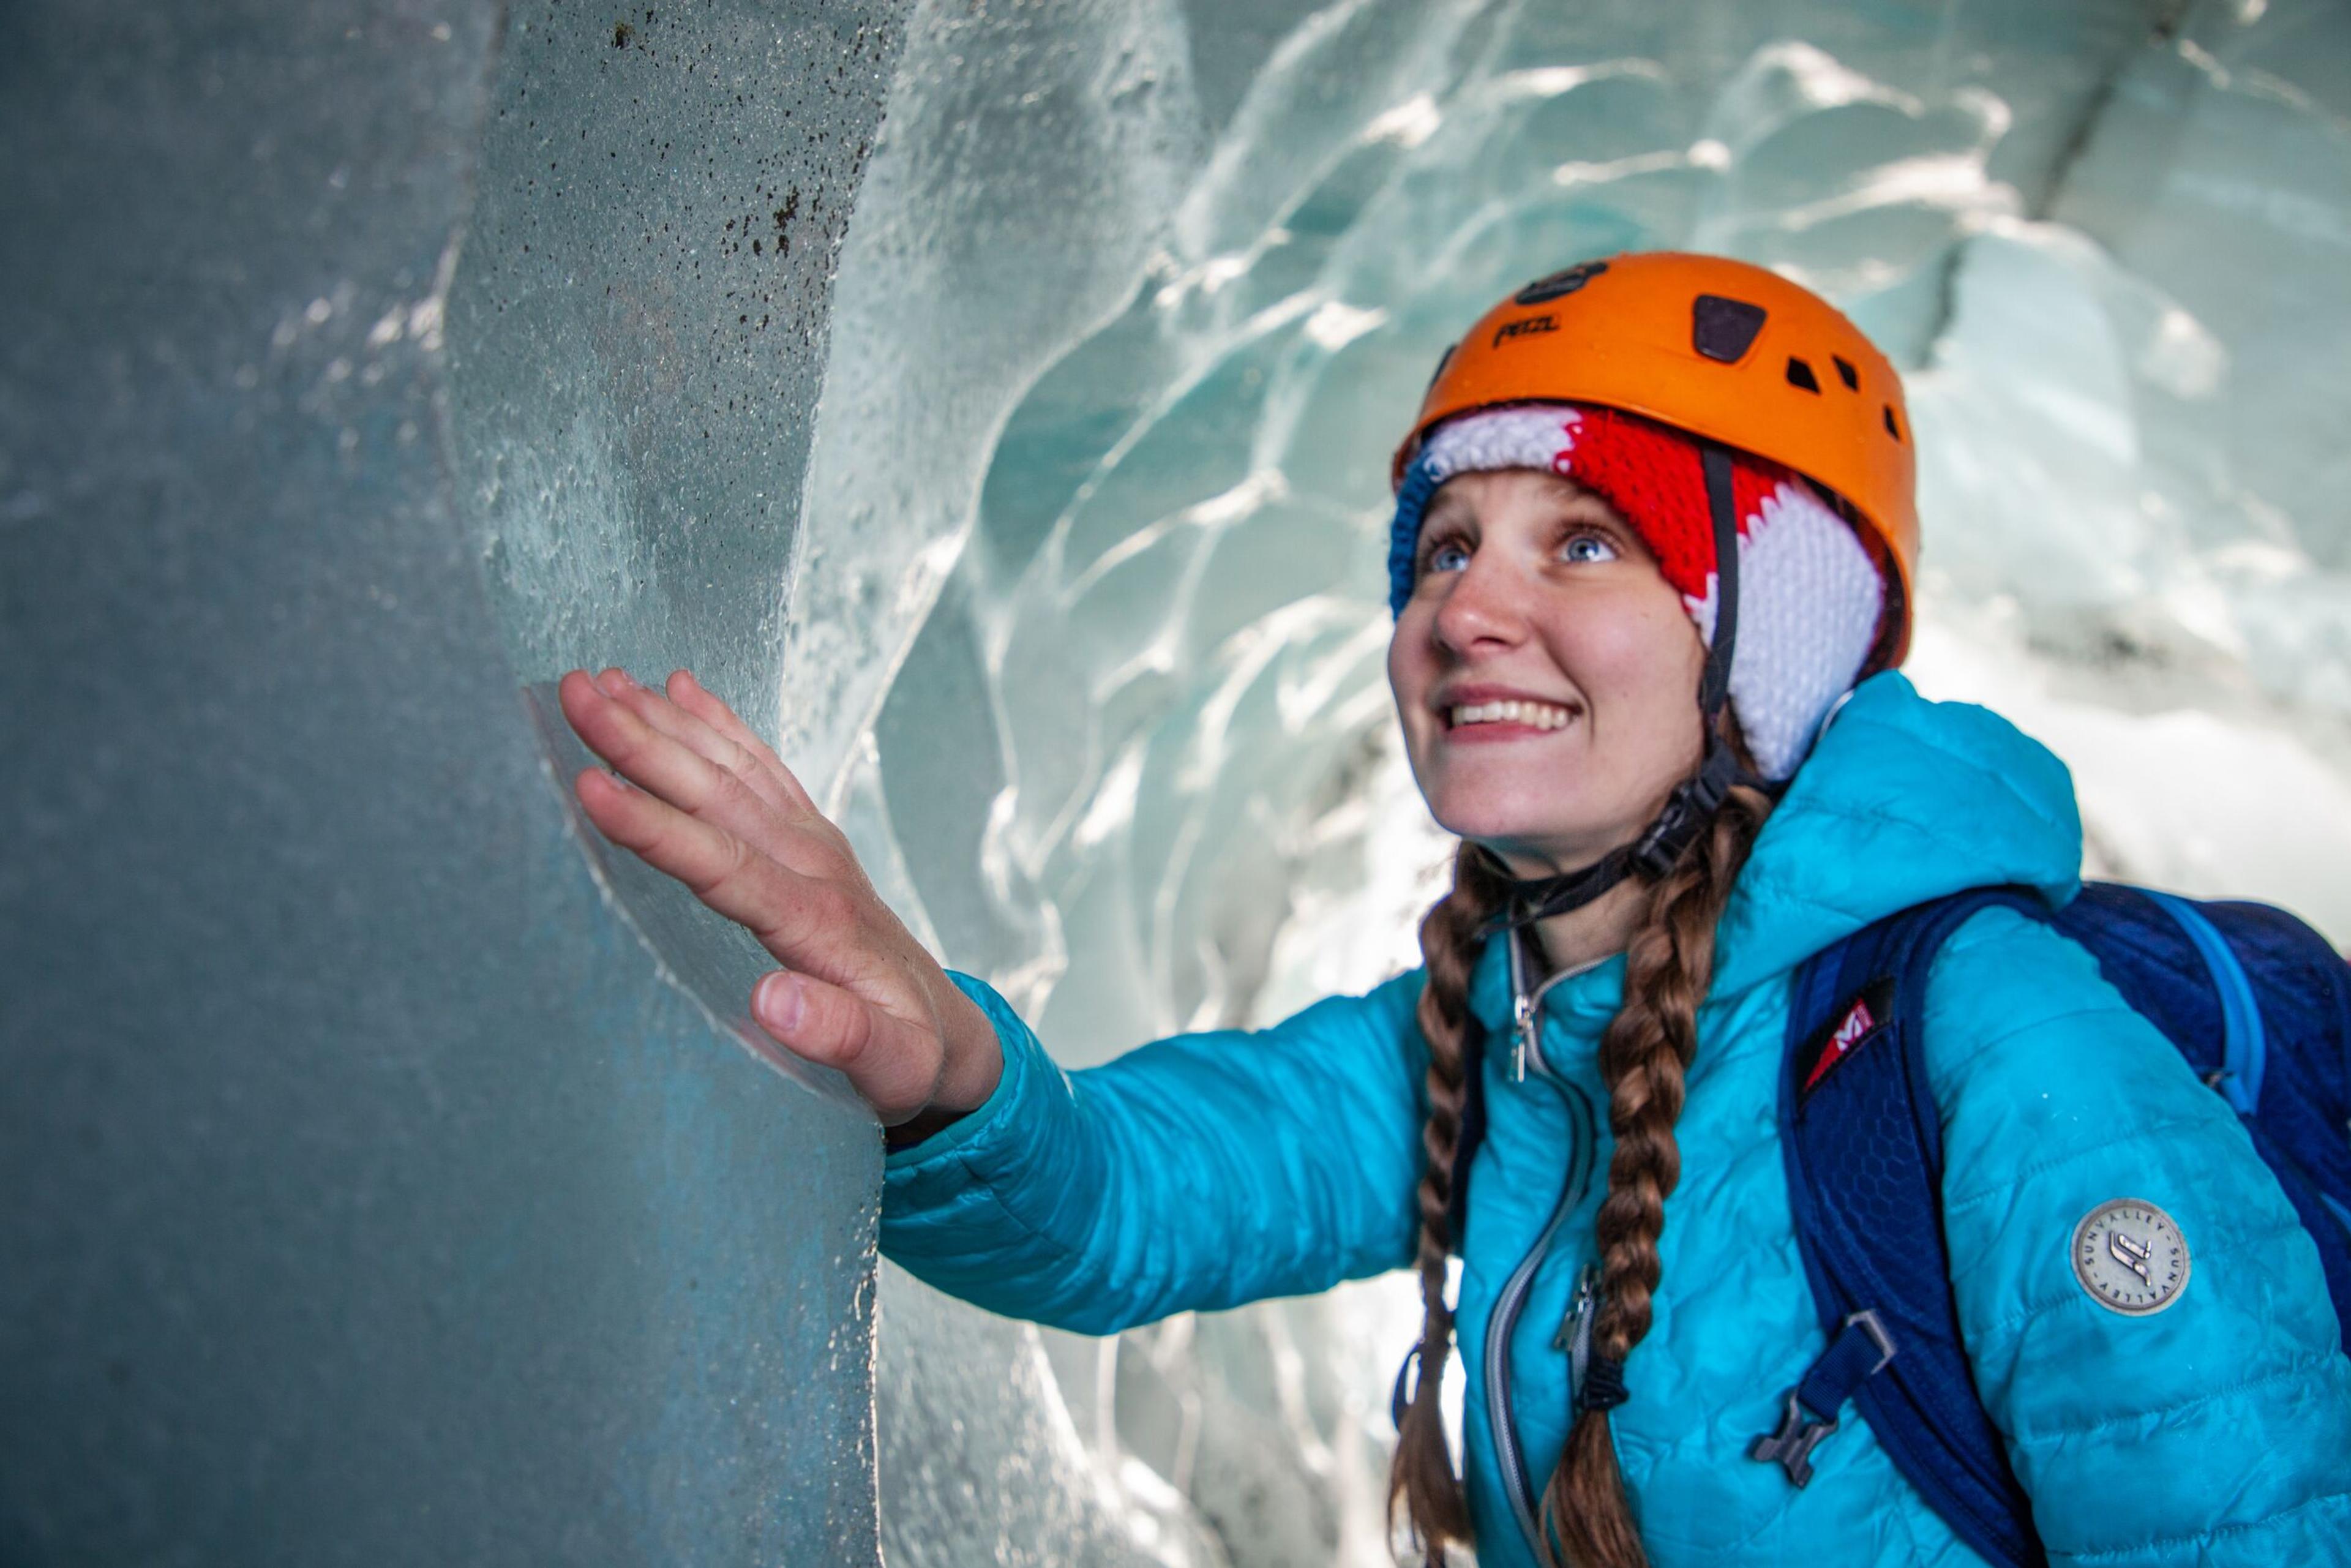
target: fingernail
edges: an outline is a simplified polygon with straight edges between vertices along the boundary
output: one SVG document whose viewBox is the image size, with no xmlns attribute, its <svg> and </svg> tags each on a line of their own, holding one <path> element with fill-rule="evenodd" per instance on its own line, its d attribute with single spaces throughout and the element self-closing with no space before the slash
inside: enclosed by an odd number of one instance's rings
<svg viewBox="0 0 2351 1568">
<path fill-rule="evenodd" d="M 789 1035 L 798 1028 L 805 1013 L 805 994 L 798 977 L 788 972 L 778 971 L 765 977 L 757 988 L 753 1000 L 754 1010 L 764 1026 L 780 1038 Z"/>
</svg>

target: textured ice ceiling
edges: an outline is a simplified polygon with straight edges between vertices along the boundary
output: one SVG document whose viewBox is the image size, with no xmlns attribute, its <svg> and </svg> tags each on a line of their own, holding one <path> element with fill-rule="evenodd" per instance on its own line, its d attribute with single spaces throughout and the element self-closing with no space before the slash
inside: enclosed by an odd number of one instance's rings
<svg viewBox="0 0 2351 1568">
<path fill-rule="evenodd" d="M 1444 848 L 1401 770 L 1383 677 L 1384 459 L 1442 344 L 1505 288 L 1578 258 L 1644 246 L 1714 249 L 1780 267 L 1839 300 L 1909 372 L 1927 538 L 1916 677 L 1929 693 L 1992 702 L 2056 747 L 2076 768 L 2099 870 L 2189 889 L 2267 895 L 2351 936 L 2351 537 L 2344 366 L 2351 353 L 2351 17 L 2325 0 L 2009 0 L 1938 5 L 1256 3 L 920 5 L 846 246 L 790 599 L 781 702 L 788 751 L 834 800 L 893 901 L 950 961 L 1004 988 L 1065 1064 L 1082 1066 L 1179 1028 L 1269 1020 L 1333 988 L 1362 988 L 1416 960 L 1410 931 Z M 1410 1294 L 1386 1283 L 1095 1342 L 1038 1332 L 964 1310 L 884 1270 L 880 1376 L 883 1538 L 897 1568 L 966 1563 L 1382 1563 L 1385 1378 L 1412 1333 Z"/>
</svg>

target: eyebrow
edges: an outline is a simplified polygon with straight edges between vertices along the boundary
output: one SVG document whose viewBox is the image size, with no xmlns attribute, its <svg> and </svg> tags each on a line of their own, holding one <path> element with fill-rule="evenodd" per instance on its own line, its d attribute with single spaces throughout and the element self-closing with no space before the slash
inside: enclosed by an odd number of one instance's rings
<svg viewBox="0 0 2351 1568">
<path fill-rule="evenodd" d="M 1605 498 L 1588 489 L 1578 488 L 1554 503 L 1556 515 L 1560 521 L 1598 524 L 1631 532 L 1631 526 Z M 1424 534 L 1435 525 L 1463 520 L 1477 521 L 1469 503 L 1456 498 L 1456 493 L 1440 492 L 1423 517 L 1422 528 Z"/>
<path fill-rule="evenodd" d="M 1423 527 L 1441 521 L 1451 521 L 1468 508 L 1468 504 L 1458 498 L 1458 492 L 1440 492 L 1428 507 L 1423 517 Z"/>
<path fill-rule="evenodd" d="M 1416 565 L 1425 559 L 1431 548 L 1447 535 L 1476 532 L 1475 517 L 1465 516 L 1465 508 L 1458 506 L 1445 507 L 1433 506 L 1425 516 L 1414 542 L 1412 555 Z"/>
</svg>

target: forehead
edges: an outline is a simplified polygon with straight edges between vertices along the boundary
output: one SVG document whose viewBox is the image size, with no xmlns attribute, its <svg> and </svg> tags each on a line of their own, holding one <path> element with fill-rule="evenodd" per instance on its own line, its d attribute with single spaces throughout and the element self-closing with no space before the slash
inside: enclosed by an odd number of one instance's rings
<svg viewBox="0 0 2351 1568">
<path fill-rule="evenodd" d="M 1555 515 L 1563 510 L 1587 511 L 1596 517 L 1614 518 L 1614 511 L 1598 496 L 1564 476 L 1536 469 L 1509 469 L 1465 473 L 1446 482 L 1430 500 L 1426 520 L 1465 520 L 1491 523 L 1516 514 Z"/>
</svg>

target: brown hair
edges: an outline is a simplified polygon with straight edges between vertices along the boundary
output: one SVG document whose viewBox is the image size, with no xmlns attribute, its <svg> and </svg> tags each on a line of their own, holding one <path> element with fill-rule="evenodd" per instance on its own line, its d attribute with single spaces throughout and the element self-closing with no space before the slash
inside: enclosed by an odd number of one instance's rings
<svg viewBox="0 0 2351 1568">
<path fill-rule="evenodd" d="M 1466 1094 L 1465 1061 L 1480 1025 L 1468 1009 L 1468 981 L 1483 946 L 1482 925 L 1504 902 L 1509 885 L 1477 847 L 1465 840 L 1456 850 L 1452 887 L 1425 915 L 1419 932 L 1427 977 L 1417 1005 L 1417 1019 L 1428 1051 L 1423 1134 L 1425 1163 L 1417 1195 L 1420 1225 L 1416 1260 L 1426 1316 L 1416 1353 L 1418 1377 L 1400 1421 L 1390 1476 L 1390 1511 L 1400 1498 L 1432 1568 L 1441 1568 L 1446 1543 L 1471 1540 L 1466 1503 L 1449 1457 L 1442 1426 L 1439 1393 L 1454 1322 L 1445 1298 L 1447 1253 L 1455 1243 L 1451 1220 L 1454 1169 Z"/>
<path fill-rule="evenodd" d="M 1628 944 L 1625 1001 L 1600 1040 L 1599 1065 L 1608 1089 L 1613 1148 L 1607 1192 L 1594 1222 L 1601 1270 L 1591 1350 L 1594 1362 L 1622 1363 L 1650 1327 L 1666 1199 L 1677 1185 L 1680 1163 L 1673 1129 L 1685 1100 L 1684 1074 L 1696 1049 L 1696 1013 L 1711 980 L 1716 925 L 1771 802 L 1757 789 L 1739 788 L 1668 873 L 1652 886 L 1643 921 Z M 1467 1010 L 1468 980 L 1482 948 L 1481 925 L 1507 897 L 1507 885 L 1482 853 L 1465 841 L 1456 854 L 1454 885 L 1421 922 L 1426 976 L 1417 1016 L 1429 1052 L 1417 1260 L 1425 1308 L 1417 1383 L 1400 1424 L 1391 1474 L 1390 1507 L 1401 1497 L 1428 1564 L 1441 1566 L 1447 1543 L 1471 1542 L 1466 1505 L 1443 1436 L 1437 1395 L 1454 1324 L 1444 1297 L 1447 1253 L 1454 1244 L 1450 1213 L 1465 1088 L 1464 1063 L 1477 1021 Z M 1624 1490 L 1605 1409 L 1580 1412 L 1541 1502 L 1548 1551 L 1580 1568 L 1646 1568 L 1647 1560 Z"/>
</svg>

